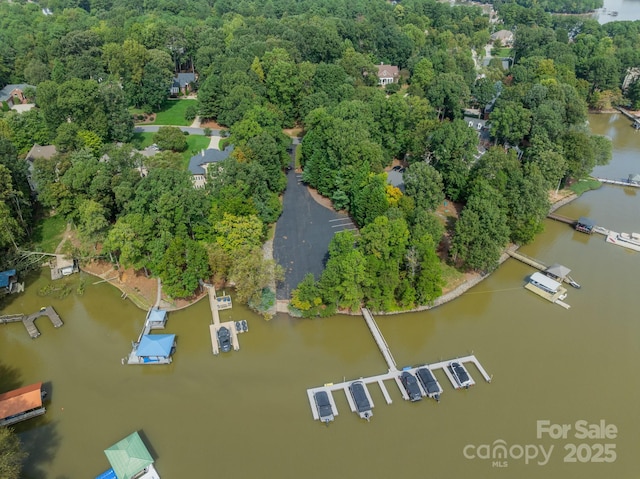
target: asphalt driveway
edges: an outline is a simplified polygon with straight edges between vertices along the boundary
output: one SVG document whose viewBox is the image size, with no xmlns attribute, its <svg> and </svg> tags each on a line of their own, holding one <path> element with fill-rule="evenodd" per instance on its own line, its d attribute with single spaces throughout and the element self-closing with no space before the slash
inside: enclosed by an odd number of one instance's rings
<svg viewBox="0 0 640 479">
<path fill-rule="evenodd" d="M 276 292 L 277 299 L 289 299 L 292 291 L 302 280 L 307 273 L 313 273 L 318 280 L 328 257 L 328 245 L 336 232 L 356 228 L 347 214 L 335 212 L 315 202 L 301 180 L 301 174 L 296 173 L 293 169 L 296 145 L 293 145 L 292 160 L 292 168 L 287 174 L 288 180 L 283 202 L 283 213 L 277 222 L 274 243 L 274 258 L 285 270 L 285 279 L 283 283 L 279 284 Z"/>
</svg>

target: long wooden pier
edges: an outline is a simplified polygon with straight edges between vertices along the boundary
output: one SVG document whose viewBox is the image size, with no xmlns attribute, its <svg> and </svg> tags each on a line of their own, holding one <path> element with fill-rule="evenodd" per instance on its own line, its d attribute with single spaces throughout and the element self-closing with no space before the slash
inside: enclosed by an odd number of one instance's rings
<svg viewBox="0 0 640 479">
<path fill-rule="evenodd" d="M 507 250 L 507 254 L 513 258 L 518 260 L 532 267 L 541 271 L 545 271 L 550 268 L 543 263 L 536 259 L 519 252 L 511 250 Z M 567 283 L 576 288 L 580 288 L 580 286 L 572 277 L 567 274 L 567 275 L 561 278 L 563 282 Z"/>
<path fill-rule="evenodd" d="M 389 347 L 371 313 L 367 308 L 362 308 L 362 314 L 376 342 L 388 365 L 389 371 L 397 371 L 397 366 Z"/>
<path fill-rule="evenodd" d="M 30 315 L 26 316 L 22 314 L 16 314 L 0 316 L 0 324 L 4 324 L 12 322 L 22 322 L 31 338 L 34 339 L 38 337 L 41 333 L 35 325 L 35 320 L 43 316 L 47 316 L 55 328 L 60 328 L 63 324 L 63 322 L 58 314 L 51 305 L 43 308 L 39 311 Z"/>
<path fill-rule="evenodd" d="M 576 221 L 577 220 L 570 218 L 554 213 L 548 213 L 547 218 L 551 219 L 568 224 L 575 227 Z"/>
<path fill-rule="evenodd" d="M 365 384 L 365 391 L 369 400 L 371 407 L 375 407 L 366 385 L 377 384 L 380 389 L 387 404 L 392 404 L 393 401 L 383 381 L 393 381 L 396 385 L 403 399 L 409 400 L 409 397 L 405 389 L 400 380 L 401 371 L 396 370 L 379 375 L 354 379 L 337 383 L 329 383 L 322 386 L 307 389 L 307 394 L 312 413 L 314 420 L 320 420 L 314 398 L 315 393 L 322 391 L 326 392 L 332 406 L 334 415 L 338 416 L 338 411 L 332 394 L 337 391 L 341 391 L 345 394 L 347 402 L 352 412 L 357 410 L 349 389 L 349 385 L 355 381 L 360 381 Z M 404 368 L 403 371 L 407 371 L 414 375 L 418 369 L 425 367 L 429 369 L 433 372 L 437 370 L 442 369 L 445 375 L 455 389 L 460 389 L 460 385 L 456 381 L 451 372 L 449 366 L 451 362 L 457 362 L 462 364 L 469 363 L 474 364 L 477 370 L 487 382 L 491 382 L 492 378 L 483 367 L 474 355 L 466 356 L 419 366 Z M 426 397 L 427 393 L 418 382 L 422 396 Z M 469 372 L 470 381 L 472 386 L 476 384 Z"/>
</svg>

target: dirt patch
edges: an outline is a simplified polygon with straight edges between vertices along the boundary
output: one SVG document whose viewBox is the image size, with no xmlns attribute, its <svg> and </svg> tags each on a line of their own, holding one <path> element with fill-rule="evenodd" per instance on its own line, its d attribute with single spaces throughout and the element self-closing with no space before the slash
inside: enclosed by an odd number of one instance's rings
<svg viewBox="0 0 640 479">
<path fill-rule="evenodd" d="M 207 120 L 202 119 L 204 120 L 201 120 L 200 127 L 203 128 L 208 128 L 218 130 L 224 130 L 227 128 L 224 126 L 219 124 L 215 121 L 210 119 L 205 119 Z"/>
<path fill-rule="evenodd" d="M 302 136 L 303 131 L 304 131 L 302 127 L 293 127 L 295 128 L 283 129 L 283 133 L 290 137 L 298 137 Z"/>
<path fill-rule="evenodd" d="M 155 303 L 157 290 L 157 279 L 147 278 L 142 271 L 136 271 L 132 268 L 128 269 L 116 269 L 115 265 L 103 260 L 95 260 L 82 265 L 82 271 L 89 273 L 109 283 L 119 289 L 128 298 L 135 304 L 142 309 L 148 309 Z"/>
<path fill-rule="evenodd" d="M 307 185 L 307 190 L 315 202 L 328 209 L 335 212 L 339 212 L 334 207 L 331 199 L 322 195 L 315 189 Z M 301 170 L 296 170 L 296 173 L 301 173 Z"/>
</svg>

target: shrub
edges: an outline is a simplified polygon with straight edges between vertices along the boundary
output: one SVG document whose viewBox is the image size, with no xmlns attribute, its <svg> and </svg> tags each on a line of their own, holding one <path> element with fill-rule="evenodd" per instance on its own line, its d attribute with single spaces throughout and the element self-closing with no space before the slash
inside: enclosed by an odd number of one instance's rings
<svg viewBox="0 0 640 479">
<path fill-rule="evenodd" d="M 189 105 L 185 110 L 184 116 L 187 121 L 192 121 L 196 118 L 197 112 L 197 107 L 194 105 Z"/>
<path fill-rule="evenodd" d="M 212 132 L 211 128 L 207 127 L 206 126 L 203 130 L 205 136 L 211 136 Z"/>
</svg>

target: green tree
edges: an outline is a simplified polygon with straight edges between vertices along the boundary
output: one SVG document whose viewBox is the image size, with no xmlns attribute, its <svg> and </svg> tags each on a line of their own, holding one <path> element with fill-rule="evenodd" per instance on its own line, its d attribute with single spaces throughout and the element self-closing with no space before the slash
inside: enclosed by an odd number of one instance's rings
<svg viewBox="0 0 640 479">
<path fill-rule="evenodd" d="M 416 207 L 426 210 L 435 210 L 444 199 L 443 182 L 442 177 L 438 171 L 432 166 L 424 162 L 412 163 L 405 171 L 404 176 L 405 190 L 407 195 L 413 197 Z"/>
<path fill-rule="evenodd" d="M 215 223 L 214 228 L 214 232 L 216 243 L 221 246 L 223 250 L 232 255 L 260 245 L 260 241 L 262 237 L 262 231 L 263 227 L 262 223 L 258 217 L 254 215 L 246 216 L 235 216 L 225 212 L 222 220 Z"/>
<path fill-rule="evenodd" d="M 178 237 L 173 238 L 170 242 L 160 261 L 155 265 L 155 270 L 162 281 L 164 291 L 170 296 L 175 298 L 191 296 L 197 288 L 201 279 L 208 278 L 210 273 L 207 252 L 201 244 L 188 238 Z"/>
<path fill-rule="evenodd" d="M 354 247 L 355 237 L 351 231 L 344 231 L 336 234 L 329 245 L 329 259 L 319 282 L 321 294 L 328 304 L 354 311 L 358 310 L 364 297 L 362 286 L 366 277 L 365 269 L 366 265 L 366 260 L 363 254 Z"/>
<path fill-rule="evenodd" d="M 455 232 L 452 242 L 451 252 L 455 261 L 460 260 L 468 268 L 485 272 L 494 270 L 498 265 L 500 256 L 509 238 L 509 229 L 507 225 L 507 219 L 504 209 L 504 199 L 497 191 L 486 182 L 478 181 L 475 185 L 475 189 L 469 198 L 455 226 Z"/>
<path fill-rule="evenodd" d="M 18 437 L 11 428 L 4 427 L 0 429 L 0 477 L 7 479 L 18 479 L 21 477 L 22 465 L 28 454 L 22 450 L 20 441 Z"/>
<path fill-rule="evenodd" d="M 262 291 L 270 285 L 273 280 L 277 281 L 282 279 L 284 275 L 282 267 L 273 260 L 269 260 L 265 259 L 261 248 L 258 246 L 237 251 L 237 255 L 234 259 L 229 276 L 229 279 L 235 283 L 236 287 L 236 294 L 239 301 L 248 303 L 252 302 L 256 304 L 260 303 Z"/>
<path fill-rule="evenodd" d="M 153 136 L 153 140 L 161 150 L 168 150 L 176 152 L 181 152 L 186 150 L 188 145 L 184 134 L 180 128 L 172 126 L 161 126 Z"/>
<path fill-rule="evenodd" d="M 518 145 L 529 133 L 531 122 L 531 112 L 519 104 L 511 101 L 500 101 L 490 116 L 491 122 L 491 134 L 500 141 L 507 142 L 512 145 Z"/>
</svg>

